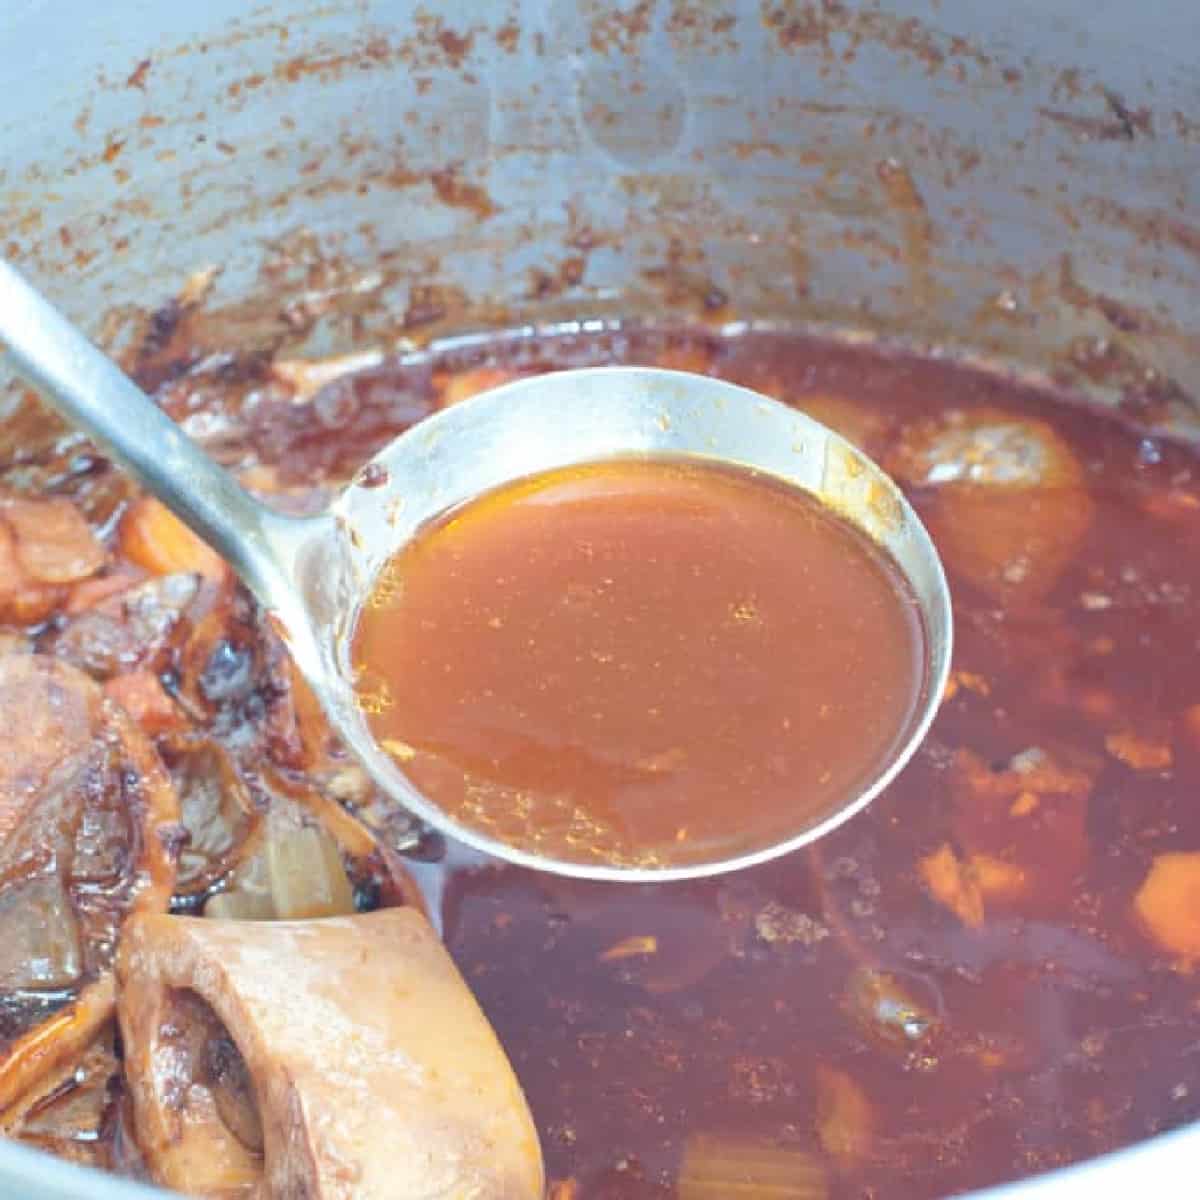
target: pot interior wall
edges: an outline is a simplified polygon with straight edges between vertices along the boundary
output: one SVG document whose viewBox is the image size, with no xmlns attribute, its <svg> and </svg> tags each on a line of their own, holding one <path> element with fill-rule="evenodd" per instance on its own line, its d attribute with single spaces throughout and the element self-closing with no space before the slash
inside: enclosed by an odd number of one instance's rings
<svg viewBox="0 0 1200 1200">
<path fill-rule="evenodd" d="M 471 5 L 299 0 L 249 11 L 235 0 L 178 8 L 19 1 L 0 34 L 10 92 L 0 124 L 0 245 L 110 345 L 131 334 L 128 317 L 175 294 L 189 273 L 218 264 L 217 305 L 265 295 L 243 337 L 326 352 L 372 343 L 400 347 L 448 330 L 594 312 L 708 320 L 762 319 L 881 334 L 1020 364 L 1114 401 L 1123 398 L 1154 419 L 1186 419 L 1200 384 L 1200 88 L 1186 47 L 1196 42 L 1187 2 L 1028 5 L 904 3 L 524 3 L 483 15 Z"/>
</svg>

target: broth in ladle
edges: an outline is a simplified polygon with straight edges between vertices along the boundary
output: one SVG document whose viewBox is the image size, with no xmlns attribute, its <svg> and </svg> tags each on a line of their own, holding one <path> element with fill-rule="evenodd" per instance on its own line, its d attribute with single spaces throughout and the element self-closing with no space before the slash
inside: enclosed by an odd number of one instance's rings
<svg viewBox="0 0 1200 1200">
<path fill-rule="evenodd" d="M 828 816 L 878 770 L 906 731 L 921 689 L 924 654 L 920 618 L 897 566 L 851 524 L 795 488 L 752 473 L 686 460 L 626 459 L 565 468 L 512 484 L 451 511 L 424 530 L 391 561 L 355 632 L 354 657 L 366 682 L 366 707 L 371 730 L 420 790 L 462 824 L 529 851 L 567 860 L 658 867 L 729 859 L 777 844 Z"/>
</svg>

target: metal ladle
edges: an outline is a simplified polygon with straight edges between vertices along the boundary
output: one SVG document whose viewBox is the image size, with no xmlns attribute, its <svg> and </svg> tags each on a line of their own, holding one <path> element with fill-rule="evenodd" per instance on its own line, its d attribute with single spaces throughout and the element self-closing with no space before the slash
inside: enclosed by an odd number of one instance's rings
<svg viewBox="0 0 1200 1200">
<path fill-rule="evenodd" d="M 383 789 L 413 815 L 460 842 L 510 862 L 569 876 L 647 882 L 711 875 L 767 861 L 815 840 L 863 808 L 902 768 L 922 740 L 936 712 L 949 671 L 952 633 L 950 598 L 940 560 L 924 527 L 890 478 L 847 442 L 798 411 L 718 379 L 656 369 L 615 367 L 567 371 L 516 381 L 443 410 L 402 434 L 370 461 L 323 515 L 303 518 L 282 515 L 258 502 L 206 455 L 115 365 L 7 264 L 0 260 L 0 336 L 18 373 L 228 560 L 276 622 L 335 730 Z M 373 738 L 357 702 L 348 651 L 356 620 L 382 568 L 431 518 L 490 489 L 548 469 L 633 454 L 685 455 L 736 465 L 776 477 L 820 498 L 886 548 L 906 577 L 922 613 L 926 647 L 923 694 L 892 758 L 832 813 L 802 821 L 793 835 L 764 849 L 722 860 L 656 868 L 584 863 L 531 854 L 462 825 L 421 795 Z"/>
</svg>

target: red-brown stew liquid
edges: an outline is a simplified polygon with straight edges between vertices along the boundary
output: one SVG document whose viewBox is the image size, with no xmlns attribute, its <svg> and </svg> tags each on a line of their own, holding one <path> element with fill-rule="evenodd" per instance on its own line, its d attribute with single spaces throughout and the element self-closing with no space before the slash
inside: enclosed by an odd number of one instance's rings
<svg viewBox="0 0 1200 1200">
<path fill-rule="evenodd" d="M 633 336 L 553 339 L 442 367 L 452 398 L 520 372 L 611 361 L 658 363 L 714 373 L 788 401 L 844 433 L 899 481 L 939 546 L 955 602 L 955 673 L 929 738 L 898 779 L 867 810 L 805 852 L 726 878 L 653 888 L 573 883 L 491 863 L 429 866 L 451 948 L 511 1055 L 540 1125 L 550 1173 L 581 1200 L 727 1200 L 729 1196 L 929 1200 L 1078 1161 L 1200 1117 L 1200 774 L 1200 468 L 1194 452 L 1000 377 L 953 365 L 776 334 L 734 338 Z"/>
<path fill-rule="evenodd" d="M 659 867 L 726 860 L 772 846 L 807 829 L 859 793 L 906 733 L 922 683 L 923 643 L 919 618 L 899 570 L 864 535 L 802 492 L 763 477 L 693 461 L 628 459 L 559 469 L 503 487 L 434 521 L 392 560 L 355 633 L 354 658 L 368 682 L 368 722 L 379 741 L 423 793 L 460 823 L 523 849 L 575 862 Z"/>
<path fill-rule="evenodd" d="M 1200 1118 L 1200 470 L 1196 451 L 1000 376 L 953 364 L 775 333 L 607 332 L 499 339 L 345 377 L 310 397 L 275 394 L 256 350 L 243 383 L 214 344 L 190 345 L 184 324 L 171 341 L 149 340 L 134 373 L 178 417 L 203 413 L 251 485 L 312 512 L 381 445 L 423 415 L 514 374 L 619 361 L 706 371 L 770 394 L 837 428 L 898 480 L 931 533 L 948 572 L 955 608 L 954 672 L 929 737 L 902 773 L 865 811 L 806 850 L 736 875 L 666 886 L 589 884 L 518 869 L 427 840 L 413 866 L 449 947 L 509 1054 L 538 1121 L 555 1200 L 935 1199 L 1090 1157 Z M 76 506 L 105 548 L 107 576 L 66 585 L 84 571 L 44 519 L 26 546 L 23 508 L 4 510 L 6 536 L 51 582 L 0 596 L 9 650 L 66 659 L 132 708 L 173 774 L 188 834 L 173 907 L 189 912 L 225 910 L 279 809 L 352 813 L 388 838 L 393 826 L 289 677 L 286 655 L 242 588 L 195 586 L 193 555 L 165 554 L 155 524 L 121 519 L 130 485 L 70 436 L 47 447 L 44 420 L 16 438 L 0 468 L 4 488 Z M 552 679 L 570 613 L 630 598 L 596 591 L 596 564 L 581 577 L 592 589 L 489 588 L 486 558 L 470 556 L 473 586 L 413 599 L 439 632 L 402 653 L 450 665 L 454 684 L 422 698 L 424 748 L 457 756 L 487 729 L 487 761 L 551 780 L 570 763 L 553 725 L 517 721 L 518 706 L 479 698 L 499 663 L 481 650 L 529 620 L 545 632 L 517 686 L 526 711 L 544 716 L 540 682 L 583 721 L 568 684 Z M 117 1136 L 121 1070 L 111 1045 L 33 1114 L 17 1136 L 82 1161 L 129 1169 Z M 672 671 L 636 676 L 602 696 L 604 720 L 624 719 L 617 696 L 652 708 L 680 669 L 692 680 L 706 660 L 671 646 L 670 630 L 759 638 L 755 622 L 722 623 L 744 596 L 706 576 L 643 616 Z M 107 863 L 94 853 L 131 755 L 103 741 L 88 794 L 89 854 L 76 857 L 66 895 L 97 954 L 112 943 Z M 492 577 L 523 569 L 526 581 L 568 579 L 515 554 L 545 522 L 576 520 L 600 476 L 539 481 L 557 503 L 504 500 L 510 540 L 497 547 Z M 669 771 L 702 770 L 672 752 L 708 753 L 685 736 L 708 691 L 693 687 L 674 737 L 659 740 L 632 703 L 618 749 L 642 759 L 638 786 L 656 790 Z M 903 719 L 914 638 L 876 561 L 850 557 L 889 615 L 871 636 L 902 686 L 888 706 L 838 687 L 841 699 Z M 60 991 L 21 991 L 30 964 L 7 957 L 0 989 L 0 1048 L 70 999 L 78 968 L 62 957 Z M 806 601 L 801 561 L 779 549 L 753 603 L 758 614 L 789 623 Z M 728 705 L 729 735 L 751 739 L 746 769 L 766 773 L 778 711 Z M 398 902 L 375 858 L 343 852 L 358 908 Z M 0 921 L 62 927 L 62 896 L 44 902 L 53 923 L 0 872 Z M 15 754 L 46 757 L 24 692 L 0 695 Z M 703 548 L 690 518 L 662 556 L 658 587 Z M 768 547 L 778 513 L 772 496 L 750 540 L 714 534 L 715 544 Z M 81 716 L 65 750 L 86 764 L 91 726 Z M 754 695 L 749 656 L 745 675 L 720 682 L 724 699 Z M 693 803 L 654 830 L 670 836 L 705 813 Z M 133 572 L 137 605 L 97 590 Z M 486 613 L 468 629 L 464 597 L 486 595 Z M 860 688 L 880 676 L 836 657 Z M 440 527 L 424 548 L 451 546 L 458 533 Z M 742 484 L 704 478 L 697 497 Z M 611 651 L 593 638 L 578 641 L 576 654 Z M 584 663 L 593 682 L 619 664 Z M 636 526 L 639 554 L 659 525 Z M 726 571 L 730 559 L 713 554 L 703 569 Z M 460 682 L 472 711 L 454 709 Z"/>
</svg>

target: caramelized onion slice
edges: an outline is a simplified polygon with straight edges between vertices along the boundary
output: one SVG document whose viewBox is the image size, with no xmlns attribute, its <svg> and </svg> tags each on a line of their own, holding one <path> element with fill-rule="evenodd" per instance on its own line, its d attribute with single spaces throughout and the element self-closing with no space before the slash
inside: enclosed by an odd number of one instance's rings
<svg viewBox="0 0 1200 1200">
<path fill-rule="evenodd" d="M 534 1125 L 514 1074 L 479 1007 L 428 923 L 412 909 L 393 909 L 349 918 L 266 924 L 145 915 L 130 921 L 118 955 L 119 1012 L 137 1139 L 155 1179 L 172 1188 L 217 1190 L 274 1200 L 301 1195 L 316 1200 L 389 1200 L 401 1196 L 468 1196 L 498 1200 L 541 1200 L 545 1180 Z M 261 1179 L 255 1179 L 257 1128 L 262 1142 Z"/>
</svg>

